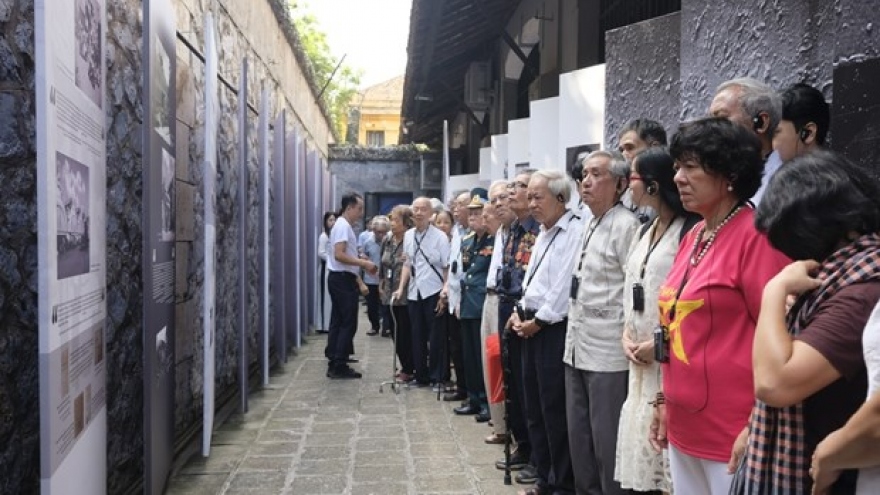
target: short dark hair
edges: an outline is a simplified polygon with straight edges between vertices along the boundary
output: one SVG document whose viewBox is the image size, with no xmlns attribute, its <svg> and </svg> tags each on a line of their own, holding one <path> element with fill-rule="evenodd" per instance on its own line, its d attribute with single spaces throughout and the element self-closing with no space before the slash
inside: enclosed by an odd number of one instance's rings
<svg viewBox="0 0 880 495">
<path fill-rule="evenodd" d="M 569 164 L 569 174 L 576 182 L 580 182 L 583 177 L 583 160 L 587 155 L 593 151 L 592 147 L 588 145 L 581 145 L 574 148 L 571 152 L 571 161 Z"/>
<path fill-rule="evenodd" d="M 650 119 L 640 118 L 629 120 L 618 133 L 618 139 L 628 132 L 635 131 L 639 138 L 650 145 L 651 142 L 655 142 L 660 145 L 667 146 L 667 135 L 665 130 L 659 122 Z"/>
<path fill-rule="evenodd" d="M 657 183 L 659 198 L 674 211 L 677 216 L 683 216 L 688 214 L 682 204 L 678 190 L 674 180 L 675 171 L 673 158 L 664 147 L 650 147 L 640 152 L 634 157 L 633 162 L 646 188 L 653 183 Z"/>
<path fill-rule="evenodd" d="M 355 206 L 362 197 L 360 194 L 353 192 L 349 192 L 342 197 L 341 204 L 341 208 L 339 214 L 340 217 L 349 207 Z"/>
<path fill-rule="evenodd" d="M 830 122 L 830 111 L 829 106 L 821 92 L 815 88 L 803 83 L 796 83 L 785 90 L 782 94 L 782 119 L 792 122 L 798 133 L 809 123 L 814 122 L 817 128 L 815 138 L 818 145 L 824 145 Z"/>
<path fill-rule="evenodd" d="M 760 189 L 764 166 L 761 154 L 761 142 L 753 132 L 722 117 L 708 117 L 682 124 L 672 139 L 669 152 L 676 161 L 692 159 L 699 163 L 708 173 L 718 175 L 730 181 L 735 195 L 742 201 L 750 199 Z"/>
<path fill-rule="evenodd" d="M 841 241 L 846 242 L 852 232 L 866 234 L 880 231 L 880 183 L 860 168 L 839 154 L 825 150 L 816 150 L 793 159 L 778 169 L 771 179 L 757 209 L 755 218 L 756 228 L 767 235 L 772 246 L 789 257 L 798 260 L 811 259 L 822 261 L 834 253 Z"/>
</svg>

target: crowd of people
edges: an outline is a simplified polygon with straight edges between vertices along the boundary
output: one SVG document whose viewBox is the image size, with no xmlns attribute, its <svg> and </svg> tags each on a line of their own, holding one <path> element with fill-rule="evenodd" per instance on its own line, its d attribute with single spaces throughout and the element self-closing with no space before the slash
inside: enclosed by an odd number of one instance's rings
<svg viewBox="0 0 880 495">
<path fill-rule="evenodd" d="M 330 379 L 360 378 L 350 366 L 359 290 L 366 293 L 371 333 L 392 336 L 400 365 L 397 379 L 414 387 L 433 387 L 445 400 L 462 402 L 452 412 L 492 425 L 485 443 L 516 445 L 496 466 L 515 471 L 526 495 L 563 494 L 880 494 L 880 196 L 880 181 L 824 146 L 830 123 L 829 108 L 820 90 L 798 83 L 780 93 L 752 78 L 739 78 L 720 84 L 705 117 L 681 124 L 669 140 L 662 125 L 646 118 L 630 121 L 618 134 L 618 151 L 584 150 L 570 172 L 523 169 L 510 179 L 460 193 L 448 208 L 424 196 L 370 221 L 371 229 L 359 243 L 351 226 L 363 216 L 363 199 L 355 193 L 344 196 L 339 214 L 325 216 L 327 280 L 332 307 L 327 348 Z"/>
</svg>

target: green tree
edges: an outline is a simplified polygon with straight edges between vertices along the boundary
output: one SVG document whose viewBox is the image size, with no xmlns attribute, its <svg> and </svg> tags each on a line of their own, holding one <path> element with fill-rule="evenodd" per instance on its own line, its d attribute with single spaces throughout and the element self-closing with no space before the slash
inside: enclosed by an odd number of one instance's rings
<svg viewBox="0 0 880 495">
<path fill-rule="evenodd" d="M 325 103 L 331 116 L 334 133 L 338 141 L 347 137 L 346 121 L 352 99 L 358 92 L 362 70 L 350 66 L 334 56 L 327 41 L 326 35 L 322 30 L 318 21 L 308 10 L 305 2 L 289 0 L 288 8 L 306 55 L 310 61 L 319 90 L 323 88 L 321 98 Z"/>
</svg>

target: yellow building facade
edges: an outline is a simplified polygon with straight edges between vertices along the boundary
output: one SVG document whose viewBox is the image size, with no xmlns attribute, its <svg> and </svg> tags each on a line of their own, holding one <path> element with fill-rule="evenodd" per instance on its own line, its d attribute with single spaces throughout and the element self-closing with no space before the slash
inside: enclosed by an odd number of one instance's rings
<svg viewBox="0 0 880 495">
<path fill-rule="evenodd" d="M 372 147 L 398 145 L 401 122 L 401 106 L 403 90 L 404 76 L 399 76 L 365 89 L 361 96 L 361 100 L 359 105 L 360 115 L 357 144 Z"/>
</svg>

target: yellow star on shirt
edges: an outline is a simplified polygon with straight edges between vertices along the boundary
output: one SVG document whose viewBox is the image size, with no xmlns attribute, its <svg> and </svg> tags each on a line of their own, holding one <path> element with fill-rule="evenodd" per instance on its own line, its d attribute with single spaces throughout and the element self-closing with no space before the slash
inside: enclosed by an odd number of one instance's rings
<svg viewBox="0 0 880 495">
<path fill-rule="evenodd" d="M 666 325 L 669 331 L 670 345 L 673 355 L 680 361 L 689 365 L 689 359 L 684 349 L 684 345 L 681 330 L 681 325 L 684 319 L 691 313 L 704 305 L 703 299 L 690 301 L 684 300 L 679 300 L 675 306 L 675 321 L 669 322 L 669 313 L 675 300 L 671 300 L 661 301 L 658 303 L 661 310 L 661 322 Z"/>
</svg>

